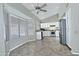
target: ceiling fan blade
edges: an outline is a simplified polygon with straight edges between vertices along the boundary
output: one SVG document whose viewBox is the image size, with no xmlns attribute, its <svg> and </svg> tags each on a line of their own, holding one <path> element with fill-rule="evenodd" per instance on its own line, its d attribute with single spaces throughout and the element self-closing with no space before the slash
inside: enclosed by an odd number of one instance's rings
<svg viewBox="0 0 79 59">
<path fill-rule="evenodd" d="M 47 10 L 40 9 L 40 11 L 48 12 L 47 11 Z"/>
<path fill-rule="evenodd" d="M 47 4 L 43 4 L 43 5 L 39 7 L 42 8 L 46 6 L 47 6 Z"/>
</svg>

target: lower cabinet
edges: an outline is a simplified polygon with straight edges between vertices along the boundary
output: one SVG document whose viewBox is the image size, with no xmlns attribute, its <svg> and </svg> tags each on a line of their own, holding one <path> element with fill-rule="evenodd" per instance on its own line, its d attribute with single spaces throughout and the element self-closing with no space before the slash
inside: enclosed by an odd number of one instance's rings
<svg viewBox="0 0 79 59">
<path fill-rule="evenodd" d="M 43 32 L 40 31 L 36 32 L 36 38 L 37 40 L 41 40 L 42 38 L 42 33 Z"/>
</svg>

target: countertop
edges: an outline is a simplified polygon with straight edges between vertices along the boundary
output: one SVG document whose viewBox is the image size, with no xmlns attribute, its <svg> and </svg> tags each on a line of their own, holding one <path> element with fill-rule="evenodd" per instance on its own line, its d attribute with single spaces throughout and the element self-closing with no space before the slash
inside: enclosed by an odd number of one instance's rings
<svg viewBox="0 0 79 59">
<path fill-rule="evenodd" d="M 43 32 L 44 30 L 36 30 L 36 32 Z M 46 31 L 55 32 L 56 30 L 51 31 L 53 30 L 45 30 Z"/>
</svg>

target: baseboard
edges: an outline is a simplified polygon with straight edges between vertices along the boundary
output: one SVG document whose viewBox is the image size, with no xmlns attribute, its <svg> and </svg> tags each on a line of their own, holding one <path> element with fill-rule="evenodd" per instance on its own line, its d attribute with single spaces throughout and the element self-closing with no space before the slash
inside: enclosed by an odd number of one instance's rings
<svg viewBox="0 0 79 59">
<path fill-rule="evenodd" d="M 65 43 L 69 46 L 68 47 L 72 48 L 70 44 L 69 43 Z"/>
<path fill-rule="evenodd" d="M 79 53 L 77 53 L 71 50 L 71 53 L 74 55 L 78 55 L 79 57 Z"/>
<path fill-rule="evenodd" d="M 70 51 L 71 50 L 72 50 L 70 46 L 66 44 L 66 45 Z"/>
<path fill-rule="evenodd" d="M 28 41 L 23 43 L 19 45 L 18 45 L 15 47 L 9 50 L 8 55 L 9 56 L 11 51 L 12 51 L 17 48 L 27 43 L 27 42 L 34 41 L 36 40 L 30 40 Z"/>
</svg>

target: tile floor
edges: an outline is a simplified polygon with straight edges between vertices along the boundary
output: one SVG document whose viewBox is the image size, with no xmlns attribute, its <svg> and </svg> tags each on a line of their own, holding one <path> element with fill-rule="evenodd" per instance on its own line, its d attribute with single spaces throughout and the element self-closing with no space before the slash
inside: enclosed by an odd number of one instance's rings
<svg viewBox="0 0 79 59">
<path fill-rule="evenodd" d="M 62 45 L 56 40 L 58 38 L 54 37 L 46 37 L 42 40 L 40 40 L 29 42 L 27 43 L 12 51 L 11 50 L 10 56 L 71 56 L 72 55 L 70 51 L 67 47 Z"/>
</svg>

